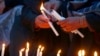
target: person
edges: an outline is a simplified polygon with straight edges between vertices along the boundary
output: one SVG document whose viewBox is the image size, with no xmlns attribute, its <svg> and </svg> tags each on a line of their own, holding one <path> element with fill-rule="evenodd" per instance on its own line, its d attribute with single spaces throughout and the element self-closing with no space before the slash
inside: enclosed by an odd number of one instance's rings
<svg viewBox="0 0 100 56">
<path fill-rule="evenodd" d="M 5 1 L 4 0 L 0 0 L 0 53 L 1 55 L 2 45 L 4 42 L 6 46 L 5 56 L 7 55 L 8 56 L 9 54 L 8 50 L 10 42 L 10 33 L 14 22 L 15 16 L 17 16 L 21 14 L 21 12 L 20 12 L 22 8 L 22 6 L 17 6 L 12 9 L 11 9 L 7 11 L 5 11 L 6 5 L 5 6 Z"/>
<path fill-rule="evenodd" d="M 63 56 L 65 56 L 67 51 L 69 42 L 68 39 L 70 38 L 66 38 L 68 34 L 67 34 L 60 29 L 59 26 L 58 26 L 54 24 L 58 30 L 60 35 L 60 36 L 57 37 L 52 31 L 46 21 L 42 19 L 46 19 L 42 14 L 41 16 L 40 7 L 42 1 L 40 0 L 16 0 L 16 2 L 12 0 L 5 0 L 5 3 L 7 6 L 5 10 L 13 8 L 16 6 L 21 5 L 23 5 L 23 7 L 21 11 L 21 14 L 17 16 L 15 16 L 15 18 L 12 28 L 10 32 L 10 43 L 9 48 L 10 52 L 10 56 L 19 56 L 19 51 L 21 48 L 25 48 L 27 46 L 25 45 L 27 41 L 30 43 L 30 47 L 29 56 L 35 56 L 36 54 L 37 49 L 39 44 L 43 45 L 45 48 L 43 54 L 43 56 L 55 56 L 58 50 L 61 49 L 63 50 L 62 53 Z"/>
<path fill-rule="evenodd" d="M 88 56 L 88 55 L 90 56 L 92 47 L 93 47 L 93 43 L 94 41 L 93 36 L 94 38 L 93 33 L 94 31 L 97 32 L 100 30 L 98 24 L 99 26 L 99 20 L 100 22 L 99 17 L 100 17 L 99 10 L 99 3 L 100 1 L 96 0 L 97 1 L 91 0 L 93 1 L 87 0 L 89 1 L 85 0 L 79 3 L 76 2 L 80 2 L 75 0 L 75 3 L 74 1 L 70 1 L 71 5 L 70 7 L 67 1 L 66 3 L 66 0 L 62 1 L 61 1 L 58 0 L 58 1 L 51 1 L 47 2 L 46 5 L 48 4 L 50 6 L 47 6 L 48 9 L 52 9 L 54 6 L 54 10 L 55 8 L 57 9 L 60 4 L 60 7 L 58 8 L 62 9 L 62 13 L 63 12 L 65 17 L 67 17 L 67 18 L 65 20 L 57 22 L 59 26 L 60 25 L 64 31 L 69 32 L 76 29 L 80 29 L 80 30 L 84 35 L 85 36 L 84 39 L 79 38 L 79 36 L 74 35 L 73 39 L 70 41 L 72 41 L 68 52 L 69 52 L 68 56 L 77 56 L 78 49 L 79 50 L 84 48 L 85 49 L 87 53 L 86 55 Z M 68 10 L 68 9 L 68 5 L 69 6 L 70 14 Z M 56 3 L 58 2 L 59 2 L 61 3 Z M 67 14 L 68 12 L 69 14 Z M 68 18 L 67 16 L 69 16 Z M 65 9 L 67 10 L 64 10 Z M 83 43 L 80 43 L 81 42 Z"/>
</svg>

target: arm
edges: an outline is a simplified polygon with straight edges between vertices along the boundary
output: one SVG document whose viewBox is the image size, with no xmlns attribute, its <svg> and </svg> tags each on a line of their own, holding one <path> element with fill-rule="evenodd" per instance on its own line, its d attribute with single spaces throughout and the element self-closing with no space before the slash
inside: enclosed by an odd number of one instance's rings
<svg viewBox="0 0 100 56">
<path fill-rule="evenodd" d="M 86 14 L 86 19 L 91 28 L 95 30 L 96 32 L 100 32 L 100 15 L 98 15 L 94 13 L 88 13 L 90 14 Z"/>
<path fill-rule="evenodd" d="M 100 19 L 100 1 L 98 2 L 94 2 L 91 6 L 78 10 L 78 12 L 83 12 L 81 13 L 85 14 L 87 23 L 89 24 L 89 26 L 97 32 L 100 32 L 100 26 L 99 28 L 100 21 L 99 17 Z"/>
</svg>

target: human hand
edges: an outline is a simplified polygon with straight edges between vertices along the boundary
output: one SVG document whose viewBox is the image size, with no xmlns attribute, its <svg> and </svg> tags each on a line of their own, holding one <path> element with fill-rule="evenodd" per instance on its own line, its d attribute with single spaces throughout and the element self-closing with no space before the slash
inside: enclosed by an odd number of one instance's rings
<svg viewBox="0 0 100 56">
<path fill-rule="evenodd" d="M 46 1 L 44 5 L 46 9 L 51 10 L 52 9 L 57 10 L 58 9 L 60 5 L 60 1 L 55 0 L 51 0 L 47 2 Z"/>
<path fill-rule="evenodd" d="M 40 15 L 36 17 L 35 22 L 36 27 L 43 28 L 50 28 L 49 24 L 48 23 L 49 19 L 48 19 L 42 15 Z"/>
<path fill-rule="evenodd" d="M 57 24 L 61 26 L 64 31 L 70 32 L 77 29 L 82 28 L 83 28 L 87 27 L 87 23 L 84 16 L 79 17 L 77 16 L 75 17 L 69 17 L 62 21 L 57 22 Z"/>
</svg>

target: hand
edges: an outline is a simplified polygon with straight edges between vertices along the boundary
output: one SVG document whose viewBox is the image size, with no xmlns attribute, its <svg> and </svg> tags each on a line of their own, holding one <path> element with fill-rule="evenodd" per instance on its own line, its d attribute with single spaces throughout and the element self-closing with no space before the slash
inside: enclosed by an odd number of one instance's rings
<svg viewBox="0 0 100 56">
<path fill-rule="evenodd" d="M 48 23 L 48 19 L 47 19 L 42 15 L 40 15 L 36 17 L 35 22 L 36 27 L 43 28 L 50 28 L 50 27 Z"/>
<path fill-rule="evenodd" d="M 46 9 L 51 10 L 52 9 L 57 10 L 58 9 L 60 5 L 60 1 L 52 0 L 47 2 L 44 4 L 44 5 Z"/>
<path fill-rule="evenodd" d="M 77 16 L 75 17 L 69 17 L 62 21 L 57 22 L 57 24 L 61 26 L 64 31 L 70 32 L 77 29 L 85 27 L 87 27 L 87 24 L 85 20 L 84 21 L 85 17 L 83 16 L 79 17 Z"/>
</svg>

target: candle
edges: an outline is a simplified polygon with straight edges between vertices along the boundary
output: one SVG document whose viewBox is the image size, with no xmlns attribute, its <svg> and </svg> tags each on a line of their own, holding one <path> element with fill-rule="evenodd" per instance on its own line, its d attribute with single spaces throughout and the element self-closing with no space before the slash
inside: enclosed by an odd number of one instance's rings
<svg viewBox="0 0 100 56">
<path fill-rule="evenodd" d="M 96 50 L 94 53 L 94 56 L 98 56 L 98 54 Z"/>
<path fill-rule="evenodd" d="M 37 56 L 40 56 L 40 50 L 42 46 L 40 45 L 39 44 L 37 51 Z"/>
<path fill-rule="evenodd" d="M 28 56 L 29 48 L 29 43 L 27 41 L 26 46 L 25 56 Z"/>
<path fill-rule="evenodd" d="M 42 56 L 44 48 L 42 45 L 40 52 L 40 56 Z"/>
<path fill-rule="evenodd" d="M 78 56 L 85 56 L 85 50 L 79 50 L 78 52 Z"/>
<path fill-rule="evenodd" d="M 37 56 L 42 56 L 44 48 L 43 46 L 39 45 L 37 51 Z"/>
<path fill-rule="evenodd" d="M 22 48 L 19 52 L 19 56 L 23 56 L 23 51 L 24 53 L 25 48 Z"/>
<path fill-rule="evenodd" d="M 65 20 L 65 18 L 60 16 L 55 10 L 52 10 L 51 15 L 55 17 L 58 21 Z M 84 36 L 81 32 L 77 30 L 74 30 L 70 32 L 80 35 L 78 36 L 81 36 L 81 38 L 84 38 Z"/>
<path fill-rule="evenodd" d="M 44 15 L 44 17 L 48 18 L 45 13 L 46 12 L 46 13 L 50 14 L 49 11 L 46 10 L 43 6 L 43 4 L 42 4 L 40 9 L 42 14 Z M 55 34 L 57 36 L 59 36 L 59 34 L 55 28 L 54 27 L 53 25 L 49 20 L 48 23 Z M 45 12 L 44 12 L 44 11 L 45 11 Z"/>
<path fill-rule="evenodd" d="M 57 55 L 58 56 L 60 56 L 61 50 L 62 49 L 58 50 Z"/>
<path fill-rule="evenodd" d="M 1 56 L 4 56 L 5 48 L 5 44 L 3 42 L 2 47 Z"/>
</svg>

